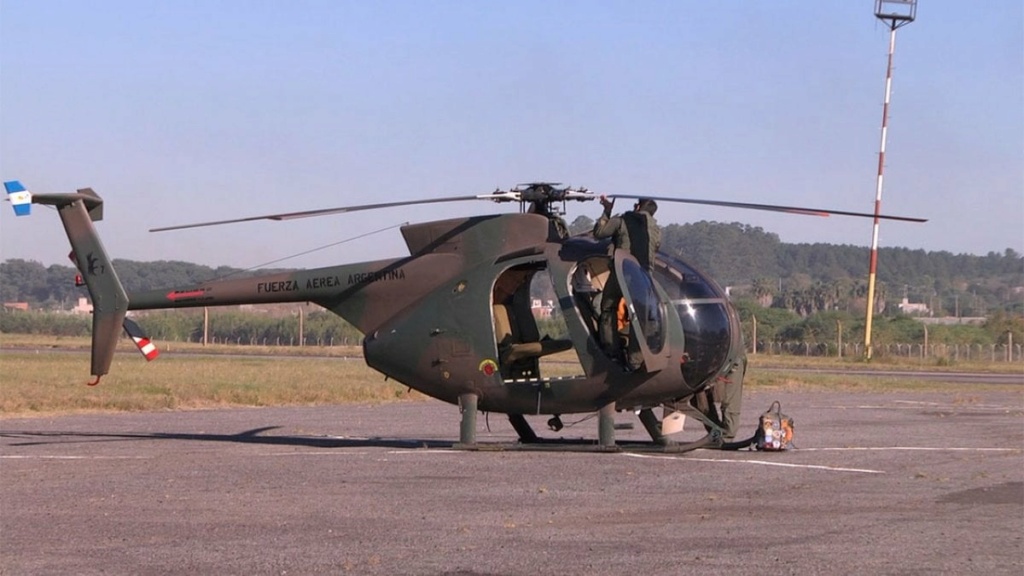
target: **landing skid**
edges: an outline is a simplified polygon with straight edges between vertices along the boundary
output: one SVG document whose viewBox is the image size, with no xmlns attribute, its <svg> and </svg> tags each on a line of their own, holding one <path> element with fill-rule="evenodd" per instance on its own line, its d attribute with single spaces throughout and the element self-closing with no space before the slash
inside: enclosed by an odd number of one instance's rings
<svg viewBox="0 0 1024 576">
<path fill-rule="evenodd" d="M 613 446 L 601 446 L 592 440 L 550 439 L 541 439 L 533 443 L 507 442 L 481 442 L 470 445 L 461 443 L 453 445 L 454 449 L 460 450 L 486 452 L 493 451 L 571 452 L 606 453 L 634 453 L 677 454 L 705 448 L 713 449 L 718 446 L 710 434 L 702 439 L 691 443 L 677 443 L 669 445 L 664 445 L 649 441 L 630 441 L 620 442 Z"/>
<path fill-rule="evenodd" d="M 478 397 L 474 394 L 468 393 L 458 397 L 461 416 L 460 427 L 460 440 L 452 448 L 474 451 L 534 450 L 545 451 L 628 452 L 682 453 L 704 448 L 716 449 L 737 448 L 723 442 L 722 429 L 719 425 L 694 408 L 687 406 L 674 406 L 673 408 L 699 420 L 708 428 L 709 433 L 698 441 L 684 443 L 673 441 L 662 435 L 659 421 L 651 408 L 640 409 L 638 416 L 652 439 L 650 442 L 634 441 L 617 442 L 615 438 L 615 404 L 609 404 L 598 410 L 598 442 L 583 439 L 575 440 L 540 438 L 522 414 L 509 414 L 509 421 L 519 437 L 518 443 L 480 443 L 476 441 L 476 418 Z M 561 419 L 556 416 L 549 420 L 549 426 L 556 431 L 561 428 Z"/>
</svg>

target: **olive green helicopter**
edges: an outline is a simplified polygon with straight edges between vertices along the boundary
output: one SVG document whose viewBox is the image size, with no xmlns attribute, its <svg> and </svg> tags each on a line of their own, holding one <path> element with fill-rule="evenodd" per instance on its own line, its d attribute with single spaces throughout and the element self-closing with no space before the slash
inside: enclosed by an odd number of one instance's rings
<svg viewBox="0 0 1024 576">
<path fill-rule="evenodd" d="M 72 247 L 72 258 L 93 302 L 91 369 L 95 385 L 109 370 L 122 328 L 149 360 L 158 354 L 152 342 L 127 314 L 134 310 L 164 309 L 270 303 L 311 302 L 345 319 L 362 332 L 365 363 L 385 376 L 432 397 L 460 407 L 459 448 L 477 448 L 477 413 L 505 413 L 523 445 L 542 445 L 560 440 L 538 436 L 527 417 L 541 416 L 552 431 L 562 430 L 562 415 L 597 413 L 597 440 L 581 440 L 589 449 L 617 450 L 615 412 L 635 411 L 651 439 L 648 445 L 667 452 L 740 446 L 724 433 L 723 414 L 706 398 L 715 385 L 726 380 L 741 388 L 746 365 L 745 346 L 737 313 L 724 290 L 710 277 L 678 257 L 660 251 L 648 270 L 625 250 L 615 250 L 589 232 L 570 235 L 563 219 L 567 203 L 597 199 L 589 190 L 543 182 L 524 184 L 487 194 L 391 202 L 240 218 L 152 229 L 156 232 L 259 220 L 283 220 L 425 204 L 479 200 L 518 204 L 516 212 L 407 224 L 400 229 L 410 254 L 394 258 L 126 293 L 94 227 L 103 216 L 103 200 L 88 187 L 74 193 L 32 194 L 15 180 L 4 184 L 17 215 L 29 215 L 31 203 L 56 207 Z M 772 205 L 612 193 L 608 198 L 641 199 L 826 216 L 839 215 L 921 222 L 918 218 Z M 621 299 L 617 324 L 618 352 L 601 345 L 598 322 L 599 301 L 608 281 L 617 282 Z M 564 324 L 556 338 L 541 334 L 532 307 L 534 285 L 540 281 L 551 295 L 554 313 Z M 693 443 L 672 441 L 680 415 L 692 416 L 704 425 L 707 435 Z M 552 369 L 551 359 L 571 358 Z"/>
</svg>

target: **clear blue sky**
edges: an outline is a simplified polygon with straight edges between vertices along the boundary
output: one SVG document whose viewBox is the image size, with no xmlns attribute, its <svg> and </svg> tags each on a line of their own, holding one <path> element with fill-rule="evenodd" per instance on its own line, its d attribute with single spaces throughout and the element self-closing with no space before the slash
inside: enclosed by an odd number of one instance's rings
<svg viewBox="0 0 1024 576">
<path fill-rule="evenodd" d="M 511 209 L 483 203 L 399 209 L 287 222 L 260 222 L 151 235 L 150 227 L 370 202 L 484 193 L 534 180 L 556 181 L 609 193 L 637 193 L 873 211 L 889 31 L 873 15 L 874 1 L 669 2 L 281 1 L 93 1 L 1 0 L 0 5 L 0 178 L 19 179 L 34 192 L 57 192 L 92 186 L 106 199 L 106 219 L 98 225 L 111 256 L 139 260 L 179 260 L 246 267 L 409 221 Z M 920 0 L 917 21 L 898 31 L 882 212 L 930 218 L 928 224 L 881 223 L 880 246 L 981 254 L 1024 249 L 1024 29 L 1021 0 L 959 1 Z M 681 205 L 660 210 L 661 224 L 708 220 L 748 223 L 778 234 L 783 241 L 871 245 L 871 219 L 817 218 Z M 66 264 L 68 248 L 55 212 L 37 207 L 32 218 L 16 218 L 6 203 L 0 215 L 0 257 Z M 305 267 L 403 255 L 404 246 L 396 229 L 280 264 Z M 571 204 L 568 219 L 600 213 L 598 204 Z"/>
</svg>

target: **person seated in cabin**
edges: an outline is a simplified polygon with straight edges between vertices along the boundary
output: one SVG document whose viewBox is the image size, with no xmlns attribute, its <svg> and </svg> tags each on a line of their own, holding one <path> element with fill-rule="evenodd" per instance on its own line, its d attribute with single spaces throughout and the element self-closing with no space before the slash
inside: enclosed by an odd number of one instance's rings
<svg viewBox="0 0 1024 576">
<path fill-rule="evenodd" d="M 599 314 L 596 305 L 595 299 L 601 292 L 600 278 L 595 276 L 591 268 L 592 261 L 581 261 L 573 273 L 571 286 L 575 302 L 581 313 L 581 317 L 592 334 L 597 335 Z"/>
</svg>

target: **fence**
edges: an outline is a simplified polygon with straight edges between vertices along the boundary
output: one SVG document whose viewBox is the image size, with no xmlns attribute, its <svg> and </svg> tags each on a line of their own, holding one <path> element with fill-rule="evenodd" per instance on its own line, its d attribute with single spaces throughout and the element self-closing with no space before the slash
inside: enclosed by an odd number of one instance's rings
<svg viewBox="0 0 1024 576">
<path fill-rule="evenodd" d="M 873 346 L 873 357 L 929 358 L 944 359 L 956 361 L 999 362 L 1024 362 L 1024 346 L 1003 344 L 984 345 L 980 344 L 944 344 L 893 343 Z M 800 342 L 758 342 L 756 354 L 825 357 L 858 357 L 863 355 L 863 343 L 844 344 L 840 351 L 834 343 Z M 344 337 L 321 339 L 306 338 L 301 344 L 293 337 L 288 338 L 258 339 L 235 338 L 220 339 L 212 337 L 209 343 L 216 344 L 277 346 L 311 346 L 324 347 L 361 345 L 363 339 Z M 202 337 L 189 338 L 189 342 L 202 343 Z"/>
<path fill-rule="evenodd" d="M 873 345 L 872 357 L 937 358 L 958 361 L 1005 362 L 1024 362 L 1024 347 L 1020 344 L 994 344 L 990 345 L 974 344 L 931 344 L 891 343 L 893 344 Z M 795 342 L 758 342 L 756 354 L 796 355 L 807 356 L 832 356 L 855 357 L 863 355 L 863 344 L 844 344 L 840 349 L 833 343 Z"/>
</svg>

